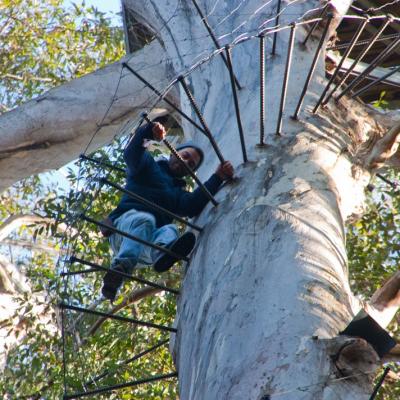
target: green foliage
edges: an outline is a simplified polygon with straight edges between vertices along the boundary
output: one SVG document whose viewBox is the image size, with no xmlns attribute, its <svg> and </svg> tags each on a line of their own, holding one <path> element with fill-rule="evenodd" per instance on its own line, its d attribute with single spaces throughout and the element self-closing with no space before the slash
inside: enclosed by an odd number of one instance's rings
<svg viewBox="0 0 400 400">
<path fill-rule="evenodd" d="M 386 91 L 382 91 L 380 94 L 380 95 L 379 99 L 373 102 L 372 105 L 377 108 L 386 109 L 389 107 L 389 102 L 386 100 L 384 98 L 386 94 Z"/>
<path fill-rule="evenodd" d="M 385 183 L 376 178 L 376 189 L 370 196 L 368 210 L 361 219 L 349 226 L 347 230 L 347 244 L 349 264 L 350 283 L 353 291 L 362 298 L 369 299 L 378 288 L 382 286 L 385 280 L 397 272 L 400 261 L 400 200 L 397 188 L 393 189 Z M 391 400 L 400 398 L 400 384 L 390 384 L 380 390 L 377 400 Z M 388 328 L 399 343 L 400 340 L 400 328 L 396 318 Z M 400 372 L 400 367 L 394 364 L 390 367 L 395 371 Z M 397 178 L 393 172 L 387 176 L 393 181 Z"/>
<path fill-rule="evenodd" d="M 2 44 L 0 51 L 0 76 L 1 80 L 0 99 L 0 112 L 6 111 L 40 94 L 49 89 L 73 78 L 81 76 L 108 64 L 123 56 L 123 34 L 122 29 L 111 26 L 111 20 L 94 8 L 77 3 L 67 11 L 63 7 L 63 0 L 2 0 L 0 7 L 0 40 Z"/>
<path fill-rule="evenodd" d="M 38 315 L 26 308 L 26 295 L 17 299 L 20 303 L 19 314 L 25 316 L 35 328 L 31 330 L 18 347 L 10 353 L 4 375 L 0 380 L 0 392 L 14 398 L 33 398 L 37 395 L 47 399 L 59 399 L 63 392 L 62 353 L 63 345 L 60 334 L 61 316 L 55 305 L 61 298 L 68 303 L 88 307 L 96 303 L 102 283 L 102 273 L 96 273 L 74 276 L 61 281 L 58 274 L 62 271 L 72 271 L 84 269 L 82 265 L 59 262 L 54 270 L 54 259 L 40 253 L 25 259 L 25 270 L 36 290 L 47 292 L 47 304 L 50 298 L 53 325 L 43 326 Z M 91 329 L 97 318 L 90 315 L 81 315 L 72 311 L 65 311 L 65 359 L 67 367 L 66 381 L 68 393 L 84 391 L 84 382 L 106 371 L 111 372 L 95 384 L 86 384 L 87 390 L 136 380 L 155 375 L 169 373 L 175 369 L 166 345 L 136 361 L 123 366 L 124 361 L 168 337 L 168 333 L 111 320 L 106 321 L 92 334 Z M 117 203 L 121 194 L 104 186 L 100 188 L 97 178 L 105 176 L 111 181 L 122 183 L 125 175 L 117 170 L 105 170 L 90 162 L 77 161 L 75 166 L 69 167 L 68 178 L 74 187 L 71 191 L 54 196 L 49 187 L 48 194 L 39 195 L 35 205 L 35 213 L 51 217 L 54 221 L 47 229 L 37 230 L 37 240 L 56 240 L 64 254 L 73 255 L 106 266 L 110 264 L 111 257 L 108 244 L 98 233 L 95 227 L 77 218 L 78 213 L 84 212 L 95 219 L 103 218 Z M 171 327 L 175 313 L 176 297 L 162 292 L 155 296 L 147 297 L 134 304 L 128 304 L 120 309 L 117 314 Z M 100 399 L 176 399 L 176 379 L 168 380 L 103 394 L 95 395 Z M 98 151 L 91 157 L 122 167 L 121 152 L 121 142 Z M 169 286 L 178 287 L 181 276 L 179 268 L 162 275 Z M 116 303 L 121 304 L 122 300 L 138 286 L 128 281 Z M 150 269 L 140 271 L 139 275 L 149 280 L 156 281 L 161 277 Z M 97 310 L 110 311 L 110 304 L 106 302 L 96 306 Z M 61 227 L 65 225 L 72 225 L 66 235 Z"/>
<path fill-rule="evenodd" d="M 78 188 L 64 193 L 55 187 L 58 178 L 45 179 L 33 176 L 1 194 L 0 218 L 3 222 L 9 215 L 33 213 L 54 219 L 52 221 L 23 227 L 12 237 L 17 240 L 35 241 L 36 248 L 19 250 L 1 247 L 29 278 L 33 293 L 21 293 L 14 299 L 18 305 L 15 319 L 6 323 L 21 341 L 18 347 L 10 351 L 4 372 L 0 378 L 0 392 L 3 398 L 17 399 L 32 398 L 59 399 L 63 392 L 61 317 L 56 305 L 61 298 L 68 302 L 85 306 L 91 305 L 99 295 L 103 274 L 90 274 L 69 278 L 65 283 L 60 281 L 59 274 L 63 269 L 80 270 L 81 266 L 56 261 L 53 252 L 39 251 L 39 245 L 60 251 L 63 259 L 73 252 L 78 256 L 108 266 L 110 261 L 109 246 L 93 227 L 77 219 L 78 213 L 84 211 L 97 219 L 105 215 L 118 203 L 119 194 L 103 187 L 99 196 L 99 184 L 90 178 L 98 176 L 99 168 L 87 163 L 69 167 L 67 179 Z M 2 45 L 0 52 L 0 73 L 2 84 L 0 92 L 0 111 L 6 111 L 57 85 L 90 72 L 119 59 L 123 54 L 123 34 L 121 29 L 112 26 L 110 21 L 104 14 L 82 4 L 76 4 L 69 10 L 63 9 L 63 0 L 4 0 L 0 6 L 0 34 Z M 65 349 L 67 368 L 66 384 L 69 392 L 80 391 L 84 382 L 106 370 L 117 370 L 96 384 L 100 386 L 130 381 L 156 374 L 169 372 L 174 369 L 166 346 L 122 369 L 119 363 L 153 345 L 166 335 L 152 329 L 146 329 L 114 321 L 107 321 L 92 334 L 88 333 L 96 318 L 87 315 L 81 316 L 73 312 L 65 312 Z M 122 308 L 120 314 L 171 326 L 175 308 L 175 297 L 161 293 Z M 172 399 L 176 397 L 176 380 L 165 381 L 97 396 L 104 399 L 115 398 Z M 121 164 L 119 144 L 97 152 L 94 157 Z M 171 286 L 178 285 L 180 270 L 164 275 Z M 151 271 L 144 271 L 142 276 L 154 281 L 161 278 Z M 133 284 L 127 284 L 118 302 L 135 288 Z M 122 183 L 123 174 L 113 173 L 107 178 Z M 100 304 L 97 308 L 109 311 L 110 304 Z M 64 231 L 72 223 L 73 227 L 67 231 L 68 243 Z M 11 325 L 18 320 L 18 329 Z M 77 343 L 78 335 L 84 343 Z M 97 385 L 88 385 L 89 390 Z"/>
</svg>

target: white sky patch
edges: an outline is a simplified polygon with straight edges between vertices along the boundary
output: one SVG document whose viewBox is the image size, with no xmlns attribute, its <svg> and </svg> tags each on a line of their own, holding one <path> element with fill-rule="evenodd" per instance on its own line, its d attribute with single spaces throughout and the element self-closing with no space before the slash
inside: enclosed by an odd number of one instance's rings
<svg viewBox="0 0 400 400">
<path fill-rule="evenodd" d="M 111 18 L 113 25 L 121 26 L 122 22 L 121 17 L 116 14 L 121 12 L 121 0 L 85 0 L 85 6 L 92 6 L 96 7 L 99 11 L 107 13 L 107 16 Z M 73 3 L 80 4 L 83 0 L 72 1 L 74 0 L 64 0 L 64 5 L 67 7 L 72 6 Z"/>
</svg>

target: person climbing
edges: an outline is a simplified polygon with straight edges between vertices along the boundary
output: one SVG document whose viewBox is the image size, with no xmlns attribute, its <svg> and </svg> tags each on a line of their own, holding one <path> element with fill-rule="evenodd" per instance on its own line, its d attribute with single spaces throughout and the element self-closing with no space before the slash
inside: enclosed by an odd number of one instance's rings
<svg viewBox="0 0 400 400">
<path fill-rule="evenodd" d="M 103 278 L 102 295 L 113 302 L 124 277 L 114 271 L 131 274 L 137 264 L 152 265 L 157 272 L 163 272 L 169 270 L 178 260 L 186 257 L 192 250 L 195 244 L 195 235 L 191 232 L 187 232 L 179 237 L 177 228 L 172 222 L 172 218 L 155 210 L 125 194 L 118 205 L 110 214 L 107 221 L 120 230 L 145 240 L 165 247 L 180 257 L 178 258 L 118 234 L 110 232 L 109 241 L 114 254 L 110 269 Z M 199 187 L 191 193 L 185 189 L 186 183 L 184 179 L 188 172 L 174 155 L 157 161 L 152 156 L 146 149 L 149 140 L 162 141 L 166 135 L 166 128 L 160 122 L 151 122 L 138 129 L 125 150 L 124 157 L 127 167 L 127 178 L 126 189 L 139 195 L 150 201 L 159 205 L 180 216 L 187 217 L 193 217 L 199 215 L 208 202 L 208 198 Z M 200 147 L 190 142 L 177 146 L 177 151 L 186 164 L 191 170 L 196 171 L 203 162 L 204 154 Z M 233 179 L 233 166 L 228 160 L 217 167 L 216 171 L 204 184 L 211 194 L 216 194 L 224 180 Z"/>
</svg>

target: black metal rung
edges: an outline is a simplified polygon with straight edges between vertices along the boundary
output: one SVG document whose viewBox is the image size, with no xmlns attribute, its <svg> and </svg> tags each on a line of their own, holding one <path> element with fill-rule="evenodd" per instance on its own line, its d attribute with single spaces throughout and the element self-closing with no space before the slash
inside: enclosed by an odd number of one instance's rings
<svg viewBox="0 0 400 400">
<path fill-rule="evenodd" d="M 259 146 L 265 146 L 264 140 L 265 136 L 265 35 L 260 35 L 260 62 L 259 60 L 260 68 L 260 141 Z"/>
<path fill-rule="evenodd" d="M 225 48 L 227 57 L 229 74 L 230 78 L 233 97 L 234 103 L 237 122 L 239 133 L 241 145 L 243 159 L 244 163 L 248 161 L 244 136 L 242 124 L 241 120 L 239 103 L 238 98 L 234 81 L 234 75 L 232 61 L 230 51 L 230 47 L 228 44 Z"/>
<path fill-rule="evenodd" d="M 382 375 L 379 380 L 375 386 L 374 390 L 369 400 L 374 400 L 377 394 L 385 379 L 391 368 L 388 366 L 387 366 L 384 371 Z"/>
<path fill-rule="evenodd" d="M 345 49 L 349 46 L 350 42 L 334 45 L 327 47 L 327 50 L 331 50 L 334 51 L 338 50 Z M 387 40 L 394 39 L 400 37 L 400 33 L 397 33 L 393 34 L 385 35 L 377 39 L 376 42 L 387 41 Z M 366 44 L 370 43 L 370 39 L 365 39 L 356 43 L 356 46 L 362 46 Z"/>
<path fill-rule="evenodd" d="M 305 45 L 318 25 L 320 21 L 321 20 L 318 20 L 314 22 L 310 30 L 307 35 L 302 44 Z M 319 18 L 322 18 L 326 12 L 328 7 L 329 3 L 325 5 L 321 12 L 319 16 Z"/>
<path fill-rule="evenodd" d="M 220 162 L 223 163 L 225 162 L 224 158 L 205 120 L 196 101 L 195 100 L 193 95 L 187 85 L 185 81 L 183 76 L 179 76 L 178 80 L 182 86 L 195 112 L 206 133 L 206 135 L 210 142 Z"/>
<path fill-rule="evenodd" d="M 163 340 L 158 343 L 150 348 L 149 348 L 130 358 L 124 361 L 123 364 L 125 365 L 135 361 L 141 358 L 146 355 L 168 343 L 169 343 L 170 339 L 169 338 L 164 340 Z"/>
<path fill-rule="evenodd" d="M 379 38 L 390 23 L 392 21 L 392 17 L 389 16 L 385 21 L 380 28 L 367 43 L 366 45 L 355 59 L 351 65 L 340 79 L 339 81 L 332 90 L 322 104 L 326 104 L 332 96 L 337 90 L 339 88 L 345 83 L 348 77 L 351 73 L 355 67 L 363 58 L 374 44 Z"/>
<path fill-rule="evenodd" d="M 279 25 L 279 21 L 281 6 L 281 0 L 278 0 L 277 5 L 275 21 L 275 27 L 278 27 Z M 273 44 L 271 52 L 272 55 L 275 55 L 276 49 L 277 36 L 278 32 L 276 31 L 275 30 L 273 37 Z"/>
<path fill-rule="evenodd" d="M 128 233 L 120 230 L 114 227 L 108 225 L 89 217 L 84 214 L 80 214 L 80 218 L 86 221 L 113 232 L 138 242 L 144 245 L 146 245 L 152 248 L 163 252 L 179 260 L 189 261 L 189 258 L 184 256 L 179 255 L 166 248 L 150 242 Z"/>
<path fill-rule="evenodd" d="M 166 379 L 167 379 L 179 376 L 177 372 L 167 374 L 154 376 L 138 380 L 110 386 L 103 387 L 89 391 L 83 392 L 79 392 L 71 394 L 64 394 L 63 399 L 66 400 L 80 398 L 97 394 L 125 388 L 130 387 L 137 386 L 143 384 Z"/>
<path fill-rule="evenodd" d="M 326 94 L 330 88 L 330 87 L 336 78 L 341 68 L 344 63 L 357 42 L 369 20 L 368 16 L 365 20 L 362 20 L 359 25 L 356 32 L 353 37 L 349 45 L 345 51 L 341 59 L 334 72 L 330 78 L 324 90 L 319 99 L 312 112 L 315 113 L 317 112 L 321 104 L 326 104 L 330 97 L 329 96 L 325 102 L 324 99 Z"/>
<path fill-rule="evenodd" d="M 98 270 L 98 268 L 92 268 L 88 269 L 75 271 L 63 272 L 60 273 L 60 277 L 70 276 L 75 275 L 80 275 L 88 273 L 97 272 Z"/>
<path fill-rule="evenodd" d="M 119 321 L 132 323 L 140 326 L 144 326 L 150 328 L 154 328 L 162 331 L 166 331 L 176 333 L 177 329 L 161 325 L 143 321 L 132 318 L 125 317 L 118 315 L 103 312 L 95 310 L 91 310 L 86 308 L 75 306 L 60 302 L 59 307 L 62 309 L 68 309 L 74 311 L 90 314 L 117 320 Z"/>
<path fill-rule="evenodd" d="M 122 367 L 131 363 L 137 360 L 150 353 L 169 342 L 169 339 L 166 339 L 149 348 L 130 358 L 118 364 L 117 367 Z M 107 370 L 101 374 L 97 376 L 92 378 L 91 380 L 86 382 L 86 385 L 94 384 L 103 378 L 113 373 L 118 371 L 114 369 L 112 370 Z"/>
<path fill-rule="evenodd" d="M 398 185 L 395 183 L 391 181 L 382 175 L 378 173 L 377 172 L 376 176 L 386 183 L 390 185 L 393 189 L 396 189 Z"/>
<path fill-rule="evenodd" d="M 213 31 L 206 18 L 199 6 L 196 0 L 191 0 L 194 5 L 200 17 L 216 47 L 218 49 L 222 48 L 221 47 Z M 222 52 L 220 52 L 221 58 L 222 56 L 223 61 L 228 68 L 228 62 L 225 56 Z M 241 90 L 242 88 L 237 78 L 234 76 L 235 83 L 238 89 Z"/>
<path fill-rule="evenodd" d="M 312 62 L 302 91 L 296 108 L 292 118 L 296 120 L 298 119 L 298 115 L 300 112 L 303 101 L 308 89 L 311 79 L 313 75 L 324 43 L 333 17 L 332 15 L 329 15 L 328 20 L 325 27 L 319 42 Z"/>
<path fill-rule="evenodd" d="M 171 288 L 165 286 L 157 283 L 122 272 L 123 271 L 113 270 L 116 275 L 122 276 L 127 279 L 152 287 L 168 292 L 178 295 L 181 293 L 178 290 Z M 93 269 L 84 271 L 89 272 L 102 271 L 106 272 L 110 271 L 110 269 L 94 263 L 83 259 L 78 258 L 72 255 L 69 260 L 71 264 L 75 262 L 92 267 Z"/>
<path fill-rule="evenodd" d="M 192 223 L 164 208 L 140 196 L 133 192 L 128 190 L 117 184 L 112 182 L 105 178 L 100 178 L 100 182 L 111 186 L 137 200 L 153 209 L 171 217 L 171 218 L 175 219 L 180 222 L 197 230 L 201 232 L 202 228 Z"/>
<path fill-rule="evenodd" d="M 390 45 L 371 62 L 365 70 L 346 87 L 335 99 L 337 101 L 348 92 L 352 89 L 359 85 L 360 82 L 367 76 L 386 58 L 400 43 L 400 37 Z"/>
<path fill-rule="evenodd" d="M 282 86 L 282 90 L 281 94 L 280 105 L 277 124 L 276 131 L 276 135 L 280 136 L 282 132 L 282 122 L 283 114 L 286 98 L 287 92 L 287 88 L 290 72 L 293 49 L 295 35 L 296 23 L 291 23 L 290 35 L 288 45 L 286 63 L 283 81 Z"/>
<path fill-rule="evenodd" d="M 82 154 L 78 157 L 81 159 L 86 160 L 84 161 L 89 161 L 95 164 L 109 168 L 117 171 L 125 173 L 126 172 L 125 169 L 115 166 L 112 164 L 108 163 L 89 157 L 84 154 Z"/>
<path fill-rule="evenodd" d="M 126 68 L 136 77 L 142 82 L 151 90 L 156 94 L 169 105 L 184 118 L 191 123 L 191 124 L 204 133 L 205 133 L 202 127 L 199 125 L 185 113 L 181 110 L 172 102 L 165 97 L 144 78 L 130 67 L 127 63 L 126 64 L 125 62 L 121 64 Z"/>
<path fill-rule="evenodd" d="M 397 67 L 383 76 L 374 80 L 351 95 L 351 99 L 352 98 L 359 96 L 367 90 L 379 83 L 383 81 L 396 73 L 400 71 L 400 67 Z"/>
</svg>

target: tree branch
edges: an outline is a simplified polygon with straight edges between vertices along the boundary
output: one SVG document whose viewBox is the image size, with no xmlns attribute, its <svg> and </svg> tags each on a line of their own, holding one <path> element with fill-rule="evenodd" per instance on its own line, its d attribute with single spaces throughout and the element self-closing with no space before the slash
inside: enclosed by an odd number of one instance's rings
<svg viewBox="0 0 400 400">
<path fill-rule="evenodd" d="M 386 328 L 390 323 L 394 317 L 400 306 L 400 271 L 399 271 L 386 281 L 380 289 L 378 289 L 372 297 L 369 303 L 365 304 L 365 309 L 370 316 L 383 328 Z"/>
<path fill-rule="evenodd" d="M 0 227 L 0 241 L 2 241 L 13 231 L 17 229 L 23 225 L 36 223 L 39 224 L 47 224 L 55 221 L 51 218 L 43 217 L 38 215 L 28 214 L 15 214 L 6 219 Z M 66 225 L 68 224 L 62 223 L 57 225 L 57 231 L 64 232 L 71 227 Z M 75 234 L 77 232 L 76 229 L 72 229 L 72 234 Z"/>
<path fill-rule="evenodd" d="M 4 239 L 6 240 L 0 240 L 0 244 L 2 244 L 16 247 L 20 247 L 28 249 L 40 250 L 57 255 L 61 253 L 66 253 L 66 250 L 61 249 L 59 250 L 55 249 L 55 248 L 48 245 L 39 243 L 35 243 L 31 241 L 25 240 L 10 240 Z"/>
<path fill-rule="evenodd" d="M 121 303 L 114 307 L 108 312 L 111 314 L 115 314 L 115 313 L 131 304 L 149 296 L 159 293 L 162 290 L 150 287 L 146 287 L 141 289 L 135 290 L 128 295 L 124 299 Z M 89 330 L 87 336 L 95 335 L 94 334 L 108 318 L 106 317 L 101 317 L 95 322 Z"/>
<path fill-rule="evenodd" d="M 0 241 L 6 238 L 10 233 L 18 228 L 23 225 L 37 223 L 48 223 L 52 221 L 52 219 L 43 217 L 37 215 L 25 214 L 15 214 L 6 219 L 0 227 Z"/>
<path fill-rule="evenodd" d="M 50 82 L 54 81 L 50 78 L 38 77 L 32 75 L 28 75 L 25 77 L 7 73 L 1 76 L 2 78 L 6 78 L 14 80 L 22 81 L 25 79 L 33 80 L 34 81 L 46 82 Z"/>
<path fill-rule="evenodd" d="M 93 137 L 89 152 L 108 143 L 115 137 L 117 127 L 138 116 L 143 109 L 152 106 L 154 99 L 153 94 L 135 77 L 122 69 L 121 61 L 55 88 L 15 109 L 0 115 L 0 129 L 3 133 L 1 141 L 1 150 L 15 149 L 19 151 L 7 153 L 0 161 L 0 190 L 25 177 L 50 169 L 58 168 L 79 156 Z M 168 80 L 168 71 L 165 63 L 159 63 L 166 51 L 157 41 L 154 41 L 135 53 L 135 57 L 128 56 L 122 60 L 128 63 L 151 82 Z M 26 150 L 25 146 L 36 144 L 51 143 L 51 147 L 41 146 L 31 150 L 29 169 L 20 161 L 22 153 Z M 167 95 L 175 102 L 179 95 L 177 89 Z M 112 120 L 112 124 L 98 128 L 98 124 L 109 124 Z"/>
<path fill-rule="evenodd" d="M 382 137 L 376 140 L 371 150 L 365 157 L 363 161 L 365 166 L 370 169 L 377 169 L 382 168 L 386 164 L 393 158 L 395 162 L 399 162 L 400 153 L 398 155 L 398 149 L 400 142 L 400 122 L 398 122 Z"/>
<path fill-rule="evenodd" d="M 30 292 L 30 287 L 24 275 L 20 272 L 16 266 L 8 261 L 4 256 L 0 255 L 0 291 L 2 292 L 15 293 Z"/>
<path fill-rule="evenodd" d="M 4 105 L 5 104 L 0 104 L 0 109 L 4 111 L 2 112 L 7 112 L 11 110 L 11 109 Z"/>
</svg>

